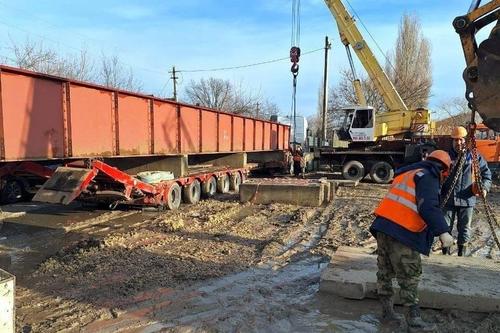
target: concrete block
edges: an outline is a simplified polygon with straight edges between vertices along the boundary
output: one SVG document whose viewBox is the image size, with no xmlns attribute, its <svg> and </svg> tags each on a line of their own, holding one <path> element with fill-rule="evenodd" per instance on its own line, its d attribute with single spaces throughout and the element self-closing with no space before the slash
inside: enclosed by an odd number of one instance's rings
<svg viewBox="0 0 500 333">
<path fill-rule="evenodd" d="M 210 162 L 215 166 L 224 166 L 232 168 L 242 168 L 246 167 L 247 163 L 247 153 L 244 152 L 240 153 L 235 153 L 220 157 L 216 158 Z"/>
<path fill-rule="evenodd" d="M 330 195 L 331 189 L 331 184 L 328 182 L 324 181 L 320 184 L 325 188 L 323 188 L 324 198 L 323 202 L 326 204 L 330 202 L 331 193 Z"/>
<path fill-rule="evenodd" d="M 315 207 L 321 206 L 324 200 L 325 194 L 325 186 L 319 182 L 310 182 L 306 180 L 288 180 L 284 182 L 269 180 L 252 180 L 240 185 L 240 201 L 260 204 L 281 203 Z"/>
<path fill-rule="evenodd" d="M 140 172 L 151 171 L 169 171 L 173 172 L 175 177 L 182 177 L 188 174 L 188 155 L 177 155 L 173 156 L 149 157 L 146 158 L 142 157 L 112 158 L 107 158 L 103 161 L 121 170 L 130 174 L 134 175 Z"/>
<path fill-rule="evenodd" d="M 0 269 L 0 332 L 5 333 L 13 333 L 15 330 L 15 309 L 14 305 L 15 293 L 15 277 L 9 273 L 5 271 Z"/>
<path fill-rule="evenodd" d="M 286 160 L 285 153 L 285 151 L 260 151 L 258 152 L 248 152 L 247 154 L 248 162 L 255 163 L 262 163 L 278 161 L 282 161 Z"/>
<path fill-rule="evenodd" d="M 329 180 L 328 181 L 330 184 L 330 195 L 329 202 L 333 201 L 338 187 L 338 185 L 335 181 Z"/>
<path fill-rule="evenodd" d="M 446 256 L 437 255 L 423 258 L 423 273 L 419 288 L 420 306 L 439 309 L 449 308 L 478 312 L 500 312 L 500 290 L 498 286 L 498 277 L 500 273 L 500 261 L 481 258 Z M 340 247 L 336 252 L 330 264 L 321 274 L 320 292 L 332 293 L 345 298 L 357 299 L 370 298 L 376 298 L 376 277 L 377 267 L 376 262 L 377 256 L 371 254 L 365 249 L 360 248 Z M 399 287 L 394 280 L 395 295 L 399 295 Z M 399 297 L 395 297 L 395 304 L 401 304 Z"/>
<path fill-rule="evenodd" d="M 350 187 L 354 187 L 358 186 L 359 182 L 360 181 L 345 180 L 341 179 L 343 180 L 334 180 L 334 183 L 335 181 L 337 187 L 341 186 Z"/>
</svg>

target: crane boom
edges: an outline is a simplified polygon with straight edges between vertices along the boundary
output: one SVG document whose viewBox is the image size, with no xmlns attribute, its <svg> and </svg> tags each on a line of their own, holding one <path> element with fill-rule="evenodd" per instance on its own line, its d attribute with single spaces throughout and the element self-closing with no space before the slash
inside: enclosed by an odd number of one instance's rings
<svg viewBox="0 0 500 333">
<path fill-rule="evenodd" d="M 408 109 L 406 105 L 390 80 L 376 59 L 373 53 L 362 36 L 356 25 L 354 20 L 340 0 L 325 0 L 325 2 L 337 22 L 341 39 L 344 45 L 351 46 L 354 50 L 376 88 L 380 92 L 389 111 L 407 111 Z"/>
</svg>

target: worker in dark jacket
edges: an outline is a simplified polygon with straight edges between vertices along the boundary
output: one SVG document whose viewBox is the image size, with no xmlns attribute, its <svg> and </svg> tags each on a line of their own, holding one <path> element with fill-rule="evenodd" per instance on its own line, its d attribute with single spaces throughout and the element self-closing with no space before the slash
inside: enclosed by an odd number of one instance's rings
<svg viewBox="0 0 500 333">
<path fill-rule="evenodd" d="M 301 145 L 297 145 L 293 153 L 294 171 L 294 175 L 298 177 L 299 177 L 301 174 L 303 179 L 305 175 L 305 164 L 304 153 L 302 148 Z"/>
<path fill-rule="evenodd" d="M 467 248 L 471 238 L 471 225 L 473 214 L 473 209 L 476 203 L 476 197 L 481 195 L 485 196 L 490 189 L 491 185 L 492 174 L 484 158 L 478 153 L 479 168 L 480 176 L 482 180 L 484 193 L 480 193 L 474 178 L 472 170 L 472 155 L 468 150 L 466 153 L 466 142 L 467 130 L 461 126 L 453 128 L 451 135 L 453 142 L 453 149 L 449 152 L 453 163 L 458 163 L 458 158 L 461 151 L 465 153 L 465 161 L 461 169 L 455 168 L 451 175 L 444 184 L 442 190 L 442 197 L 445 198 L 449 191 L 453 191 L 452 192 L 443 210 L 447 222 L 449 226 L 449 232 L 452 233 L 455 219 L 457 220 L 458 239 L 457 241 L 459 257 L 468 255 Z M 443 254 L 451 254 L 450 248 L 443 248 Z M 452 181 L 456 177 L 458 177 L 454 188 L 450 189 Z"/>
<path fill-rule="evenodd" d="M 420 315 L 417 289 L 422 271 L 420 254 L 429 255 L 434 238 L 438 235 L 443 247 L 449 246 L 453 241 L 439 204 L 440 185 L 445 174 L 449 169 L 451 162 L 449 155 L 445 151 L 437 150 L 427 156 L 426 160 L 398 169 L 389 191 L 375 211 L 376 217 L 369 230 L 377 240 L 377 263 L 378 267 L 377 278 L 378 295 L 382 304 L 383 313 L 382 317 L 384 321 L 404 323 L 404 317 L 394 312 L 393 305 L 393 296 L 392 279 L 396 277 L 400 288 L 400 299 L 407 308 L 407 322 L 409 327 L 425 331 L 435 329 L 436 325 L 423 321 Z"/>
</svg>

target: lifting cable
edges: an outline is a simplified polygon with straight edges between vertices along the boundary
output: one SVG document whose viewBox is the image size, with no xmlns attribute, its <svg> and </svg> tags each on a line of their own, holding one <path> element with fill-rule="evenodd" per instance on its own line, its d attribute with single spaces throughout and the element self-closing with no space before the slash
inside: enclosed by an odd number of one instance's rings
<svg viewBox="0 0 500 333">
<path fill-rule="evenodd" d="M 500 242 L 497 236 L 496 231 L 500 226 L 493 209 L 489 203 L 486 199 L 484 192 L 484 185 L 482 181 L 480 170 L 479 161 L 475 136 L 476 125 L 475 122 L 475 114 L 476 110 L 474 106 L 472 109 L 472 121 L 469 127 L 468 139 L 468 143 L 467 145 L 472 155 L 472 171 L 474 179 L 473 180 L 477 185 L 481 199 L 485 208 L 486 217 L 491 230 L 492 235 L 495 242 L 500 251 Z"/>
<path fill-rule="evenodd" d="M 291 70 L 293 77 L 293 85 L 292 100 L 291 111 L 293 119 L 293 142 L 295 146 L 296 140 L 296 97 L 297 79 L 299 68 L 298 61 L 299 63 L 300 53 L 300 0 L 293 0 L 292 5 L 292 32 L 291 37 L 290 60 L 292 63 Z"/>
<path fill-rule="evenodd" d="M 455 184 L 462 173 L 462 167 L 465 162 L 467 153 L 470 152 L 472 156 L 472 174 L 474 178 L 472 186 L 476 185 L 485 208 L 486 218 L 488 223 L 494 240 L 499 250 L 500 250 L 500 242 L 498 237 L 496 231 L 500 226 L 493 209 L 487 200 L 484 194 L 484 185 L 481 177 L 477 147 L 475 137 L 475 131 L 477 126 L 475 122 L 476 110 L 473 100 L 469 100 L 469 107 L 472 111 L 471 121 L 466 139 L 466 150 L 459 152 L 458 161 L 453 168 L 449 176 L 454 175 L 451 182 L 448 193 L 445 195 L 444 199 L 441 203 L 440 207 L 443 208 L 453 192 Z"/>
</svg>

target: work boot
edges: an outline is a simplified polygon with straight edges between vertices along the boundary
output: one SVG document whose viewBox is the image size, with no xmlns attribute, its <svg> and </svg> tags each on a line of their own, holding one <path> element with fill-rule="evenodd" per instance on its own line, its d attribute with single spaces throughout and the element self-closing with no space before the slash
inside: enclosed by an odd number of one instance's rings
<svg viewBox="0 0 500 333">
<path fill-rule="evenodd" d="M 395 312 L 394 307 L 393 298 L 389 296 L 380 296 L 380 300 L 382 307 L 382 322 L 388 323 L 391 322 L 399 324 L 404 324 L 405 320 L 404 316 Z"/>
<path fill-rule="evenodd" d="M 448 255 L 446 254 L 450 255 L 451 253 L 450 247 L 445 247 L 443 248 L 442 249 L 442 254 L 444 255 Z"/>
<path fill-rule="evenodd" d="M 458 245 L 458 256 L 468 256 L 467 250 L 467 246 L 465 245 Z"/>
<path fill-rule="evenodd" d="M 425 322 L 421 317 L 420 313 L 420 309 L 418 305 L 411 305 L 409 309 L 407 317 L 408 328 L 410 332 L 433 332 L 437 329 L 437 325 L 432 323 Z"/>
</svg>

